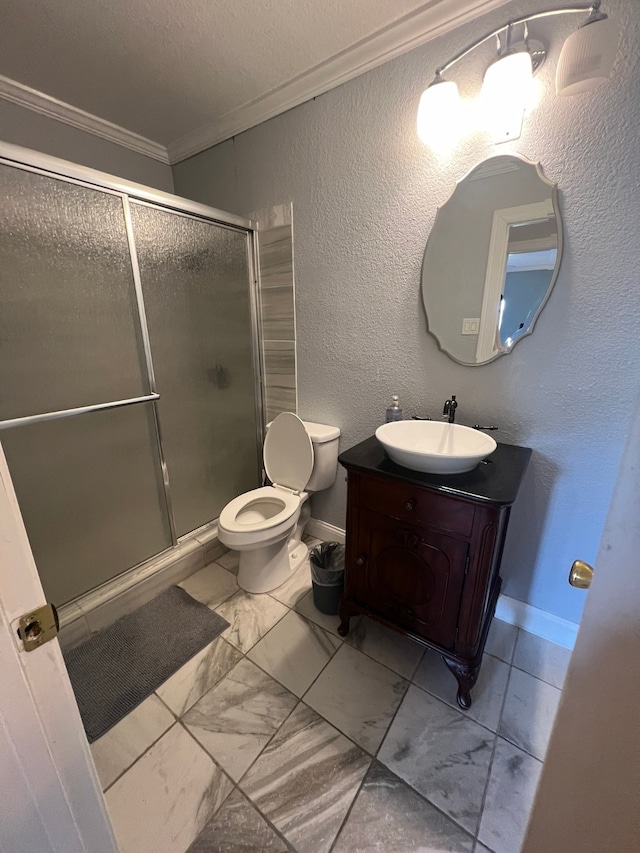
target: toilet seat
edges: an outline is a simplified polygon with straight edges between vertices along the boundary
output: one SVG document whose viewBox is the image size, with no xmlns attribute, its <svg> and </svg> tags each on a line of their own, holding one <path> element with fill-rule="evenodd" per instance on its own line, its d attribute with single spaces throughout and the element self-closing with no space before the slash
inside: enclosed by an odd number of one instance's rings
<svg viewBox="0 0 640 853">
<path fill-rule="evenodd" d="M 303 490 L 310 478 L 313 469 L 314 455 L 312 441 L 301 419 L 293 413 L 282 413 L 275 418 L 267 434 L 263 455 L 266 472 L 273 485 L 252 490 L 241 495 L 229 502 L 222 510 L 218 522 L 220 540 L 229 547 L 244 550 L 268 545 L 289 537 L 298 521 L 302 506 L 308 496 Z"/>
<path fill-rule="evenodd" d="M 270 531 L 284 522 L 288 522 L 299 509 L 304 497 L 287 489 L 276 486 L 268 486 L 252 490 L 243 494 L 229 502 L 223 509 L 219 518 L 219 525 L 230 533 L 245 534 L 257 531 Z"/>
<path fill-rule="evenodd" d="M 302 420 L 294 413 L 286 412 L 278 415 L 271 424 L 265 439 L 263 453 L 264 466 L 268 477 L 271 482 L 295 491 L 303 490 L 309 481 L 314 467 L 314 453 L 312 440 Z"/>
</svg>

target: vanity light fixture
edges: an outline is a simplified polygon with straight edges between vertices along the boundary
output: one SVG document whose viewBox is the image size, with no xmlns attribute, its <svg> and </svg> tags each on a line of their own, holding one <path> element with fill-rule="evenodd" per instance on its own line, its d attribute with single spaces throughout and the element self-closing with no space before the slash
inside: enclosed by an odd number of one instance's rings
<svg viewBox="0 0 640 853">
<path fill-rule="evenodd" d="M 443 129 L 453 121 L 458 123 L 461 106 L 456 83 L 442 76 L 447 70 L 489 39 L 496 37 L 498 42 L 498 56 L 485 73 L 481 96 L 481 105 L 495 142 L 500 142 L 519 138 L 524 112 L 529 103 L 532 76 L 541 66 L 546 56 L 543 46 L 537 42 L 529 41 L 528 25 L 530 21 L 555 15 L 589 13 L 587 20 L 564 43 L 557 67 L 556 88 L 558 95 L 570 95 L 588 91 L 606 81 L 614 63 L 617 44 L 617 27 L 600 9 L 601 0 L 595 0 L 589 5 L 550 9 L 510 21 L 480 38 L 436 69 L 434 80 L 422 94 L 418 110 L 417 130 L 420 140 L 430 144 L 443 136 Z M 515 47 L 511 44 L 513 28 L 521 25 L 524 29 L 524 41 Z"/>
</svg>

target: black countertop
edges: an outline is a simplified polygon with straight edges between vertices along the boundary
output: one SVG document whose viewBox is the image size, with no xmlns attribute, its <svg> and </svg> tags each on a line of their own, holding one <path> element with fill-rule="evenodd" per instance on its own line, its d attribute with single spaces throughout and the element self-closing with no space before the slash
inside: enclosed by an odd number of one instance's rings
<svg viewBox="0 0 640 853">
<path fill-rule="evenodd" d="M 466 473 L 447 475 L 417 472 L 394 463 L 387 455 L 383 445 L 373 436 L 340 454 L 338 459 L 343 466 L 394 478 L 426 487 L 436 491 L 484 503 L 502 506 L 512 504 L 515 500 L 532 452 L 530 448 L 498 443 L 496 450 L 473 470 Z"/>
</svg>

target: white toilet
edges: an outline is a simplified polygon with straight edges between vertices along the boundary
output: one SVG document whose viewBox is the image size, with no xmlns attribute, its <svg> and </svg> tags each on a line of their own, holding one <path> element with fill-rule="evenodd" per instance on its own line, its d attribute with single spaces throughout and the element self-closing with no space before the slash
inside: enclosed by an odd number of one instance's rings
<svg viewBox="0 0 640 853">
<path fill-rule="evenodd" d="M 218 523 L 218 539 L 227 547 L 240 552 L 238 585 L 249 593 L 267 593 L 284 583 L 306 558 L 309 549 L 301 541 L 304 528 L 310 516 L 308 497 L 313 492 L 330 487 L 336 480 L 339 432 L 337 427 L 303 421 L 295 414 L 286 412 L 278 415 L 268 427 L 263 450 L 264 468 L 272 485 L 247 492 L 228 503 L 221 512 Z"/>
</svg>

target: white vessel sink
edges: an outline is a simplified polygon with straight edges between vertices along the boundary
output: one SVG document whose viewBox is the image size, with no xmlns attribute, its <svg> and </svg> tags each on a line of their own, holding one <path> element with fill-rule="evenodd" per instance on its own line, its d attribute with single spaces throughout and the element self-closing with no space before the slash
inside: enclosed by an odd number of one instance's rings
<svg viewBox="0 0 640 853">
<path fill-rule="evenodd" d="M 388 423 L 377 428 L 375 434 L 393 461 L 402 466 L 417 471 L 429 473 L 452 474 L 471 471 L 483 459 L 494 451 L 497 445 L 494 439 L 478 430 L 453 423 L 433 421 L 408 420 Z"/>
</svg>

